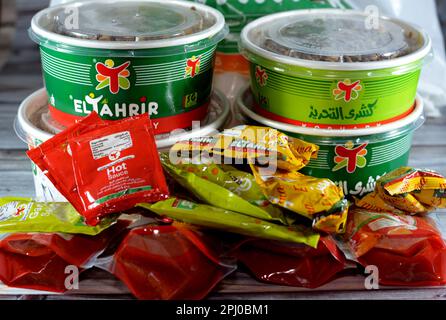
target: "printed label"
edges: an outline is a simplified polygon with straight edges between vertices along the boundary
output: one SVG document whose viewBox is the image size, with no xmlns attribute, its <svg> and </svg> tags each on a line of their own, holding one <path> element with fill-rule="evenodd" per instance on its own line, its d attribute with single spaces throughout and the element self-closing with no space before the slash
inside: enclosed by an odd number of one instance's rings
<svg viewBox="0 0 446 320">
<path fill-rule="evenodd" d="M 133 147 L 131 136 L 129 131 L 124 131 L 98 139 L 90 141 L 90 146 L 94 160 L 97 160 L 105 157 L 109 157 L 112 162 L 120 157 L 120 151 Z"/>
<path fill-rule="evenodd" d="M 24 204 L 20 204 L 20 203 L 16 201 L 12 201 L 2 206 L 0 206 L 0 222 L 8 220 L 13 217 L 22 216 L 26 217 L 27 213 L 28 215 L 29 208 L 28 206 Z"/>
</svg>

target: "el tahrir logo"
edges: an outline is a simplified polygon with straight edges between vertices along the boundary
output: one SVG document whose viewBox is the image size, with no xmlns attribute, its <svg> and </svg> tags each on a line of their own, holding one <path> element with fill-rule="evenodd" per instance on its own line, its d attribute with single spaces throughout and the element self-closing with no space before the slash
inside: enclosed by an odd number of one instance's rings
<svg viewBox="0 0 446 320">
<path fill-rule="evenodd" d="M 117 94 L 120 89 L 126 90 L 130 88 L 130 82 L 128 78 L 130 75 L 130 71 L 127 69 L 130 65 L 130 60 L 120 65 L 115 67 L 115 62 L 111 59 L 107 59 L 104 63 L 100 62 L 96 63 L 95 67 L 97 72 L 96 79 L 99 83 L 96 87 L 96 90 L 100 90 L 108 87 L 112 94 Z"/>
<path fill-rule="evenodd" d="M 367 161 L 365 157 L 367 153 L 367 143 L 362 144 L 355 148 L 353 142 L 348 142 L 343 146 L 339 145 L 335 147 L 335 153 L 334 162 L 337 164 L 333 167 L 332 171 L 337 171 L 345 167 L 348 173 L 354 173 L 357 167 L 362 168 L 366 167 Z"/>
<path fill-rule="evenodd" d="M 333 91 L 333 95 L 335 96 L 335 100 L 342 100 L 342 99 L 346 102 L 357 99 L 359 97 L 359 93 L 362 89 L 362 85 L 360 84 L 360 80 L 358 80 L 352 83 L 350 79 L 347 79 L 343 81 L 338 81 L 337 86 Z"/>
</svg>

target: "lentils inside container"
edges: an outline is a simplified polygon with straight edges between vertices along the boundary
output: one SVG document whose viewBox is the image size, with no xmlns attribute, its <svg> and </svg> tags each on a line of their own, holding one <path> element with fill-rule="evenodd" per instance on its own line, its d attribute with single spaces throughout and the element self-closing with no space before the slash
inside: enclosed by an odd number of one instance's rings
<svg viewBox="0 0 446 320">
<path fill-rule="evenodd" d="M 108 41 L 127 41 L 131 42 L 170 39 L 194 34 L 212 27 L 216 22 L 215 16 L 198 9 L 192 5 L 187 9 L 182 6 L 177 6 L 164 2 L 124 1 L 119 1 L 108 3 L 96 2 L 84 3 L 76 8 L 78 12 L 78 26 L 74 27 L 66 22 L 71 20 L 73 12 L 64 8 L 52 11 L 50 17 L 46 17 L 48 24 L 46 29 L 58 34 L 80 39 Z"/>
<path fill-rule="evenodd" d="M 422 35 L 409 25 L 404 25 L 389 19 L 379 18 L 375 20 L 368 20 L 367 16 L 358 13 L 348 14 L 344 12 L 343 14 L 319 13 L 312 13 L 285 17 L 274 22 L 262 25 L 255 29 L 251 30 L 248 36 L 253 43 L 261 48 L 277 54 L 307 60 L 335 62 L 364 62 L 388 60 L 407 55 L 421 48 L 425 42 Z"/>
</svg>

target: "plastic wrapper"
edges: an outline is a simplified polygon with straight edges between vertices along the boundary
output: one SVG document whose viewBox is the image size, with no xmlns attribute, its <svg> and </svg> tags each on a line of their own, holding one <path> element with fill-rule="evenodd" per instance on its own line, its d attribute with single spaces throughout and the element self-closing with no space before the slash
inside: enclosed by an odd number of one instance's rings
<svg viewBox="0 0 446 320">
<path fill-rule="evenodd" d="M 255 240 L 249 240 L 243 243 L 235 252 L 237 258 L 258 280 L 273 284 L 311 288 L 315 288 L 323 285 L 334 279 L 340 272 L 352 266 L 346 260 L 343 254 L 337 247 L 335 242 L 331 237 L 325 236 L 320 239 L 317 248 L 312 248 L 308 246 L 275 241 Z"/>
<path fill-rule="evenodd" d="M 71 203 L 79 213 L 82 209 L 82 203 L 77 198 L 77 190 L 75 176 L 72 166 L 72 159 L 71 154 L 68 149 L 68 139 L 77 136 L 84 134 L 97 128 L 106 125 L 96 113 L 92 113 L 77 123 L 50 139 L 44 142 L 37 147 L 28 151 L 27 155 L 42 171 L 48 178 L 59 192 L 66 198 L 71 199 Z"/>
<path fill-rule="evenodd" d="M 304 175 L 295 171 L 289 171 L 279 170 L 275 172 L 271 172 L 264 168 L 261 168 L 251 165 L 251 167 L 257 182 L 270 202 L 288 209 L 298 214 L 313 220 L 313 226 L 315 229 L 329 233 L 341 233 L 345 231 L 345 227 L 348 210 L 348 202 L 344 198 L 342 190 L 335 183 L 328 179 L 316 178 Z"/>
<path fill-rule="evenodd" d="M 213 159 L 215 163 L 222 163 L 221 158 L 234 159 L 236 164 L 244 161 L 289 170 L 298 170 L 305 166 L 311 159 L 317 157 L 318 146 L 301 140 L 289 137 L 275 129 L 266 127 L 241 125 L 230 129 L 226 129 L 221 133 L 212 137 L 194 138 L 187 140 L 177 142 L 170 150 L 170 159 L 179 159 L 187 157 L 192 153 L 193 157 L 201 154 L 205 157 Z M 173 160 L 174 165 L 176 161 Z"/>
<path fill-rule="evenodd" d="M 344 199 L 343 190 L 327 179 L 320 179 L 306 176 L 297 172 L 308 164 L 312 158 L 317 158 L 318 146 L 299 139 L 289 137 L 275 129 L 265 127 L 241 125 L 227 130 L 220 134 L 212 137 L 205 137 L 178 142 L 170 150 L 169 157 L 174 166 L 188 161 L 192 164 L 198 164 L 204 160 L 208 163 L 221 163 L 221 159 L 230 160 L 238 164 L 247 162 L 250 166 L 256 181 L 268 201 L 283 207 L 308 218 L 313 219 L 313 228 L 330 233 L 340 233 L 344 231 L 348 208 L 348 203 Z M 221 207 L 222 200 L 211 204 Z M 209 193 L 209 189 L 204 187 L 202 193 Z M 233 208 L 222 207 L 233 211 Z M 238 209 L 234 211 L 245 212 Z"/>
<path fill-rule="evenodd" d="M 75 209 L 68 203 L 60 203 L 36 202 L 28 198 L 14 197 L 4 197 L 0 199 L 0 234 L 5 233 L 38 232 L 48 232 L 72 234 L 96 235 L 112 225 L 116 222 L 116 217 L 110 217 L 101 221 L 101 223 L 93 227 L 86 224 L 83 217 L 79 215 Z"/>
<path fill-rule="evenodd" d="M 128 223 L 120 220 L 117 224 L 95 236 L 62 234 L 58 233 L 13 233 L 0 235 L 0 281 L 8 286 L 22 288 L 55 292 L 64 292 L 69 289 L 66 282 L 69 275 L 67 267 L 76 267 L 80 272 L 91 267 L 91 262 L 106 249 L 107 245 L 116 234 L 127 227 Z"/>
<path fill-rule="evenodd" d="M 72 153 L 72 162 L 75 175 L 78 194 L 83 204 L 81 214 L 86 217 L 87 223 L 94 225 L 98 223 L 101 218 L 109 214 L 133 208 L 139 202 L 154 202 L 168 197 L 168 190 L 159 159 L 151 122 L 147 115 L 142 115 L 118 121 L 103 128 L 99 128 L 84 135 L 75 138 L 69 139 L 68 143 Z"/>
<path fill-rule="evenodd" d="M 349 251 L 348 256 L 352 256 L 364 267 L 374 265 L 378 268 L 379 283 L 383 285 L 402 286 L 434 286 L 446 284 L 446 244 L 431 218 L 387 213 L 381 213 L 358 208 L 350 210 L 346 234 Z"/>
<path fill-rule="evenodd" d="M 414 214 L 425 214 L 437 208 L 446 208 L 446 178 L 432 170 L 407 167 L 401 167 L 385 175 L 378 180 L 374 192 L 367 195 L 364 198 L 356 200 L 356 206 L 382 212 L 388 212 Z"/>
<path fill-rule="evenodd" d="M 253 237 L 274 240 L 278 240 L 306 244 L 312 247 L 316 247 L 319 239 L 319 234 L 302 225 L 286 226 L 276 224 L 235 212 L 223 209 L 176 198 L 170 198 L 170 199 L 152 204 L 140 204 L 138 205 L 149 210 L 161 216 L 165 216 L 172 219 L 198 226 L 230 232 Z"/>
<path fill-rule="evenodd" d="M 260 188 L 251 174 L 236 169 L 228 165 L 218 165 L 213 163 L 193 164 L 186 159 L 177 164 L 173 165 L 170 161 L 167 154 L 161 154 L 161 159 L 164 169 L 180 184 L 201 200 L 213 206 L 246 214 L 247 215 L 267 220 L 277 221 L 287 224 L 286 220 L 279 208 L 273 206 L 265 197 Z"/>
<path fill-rule="evenodd" d="M 202 233 L 184 225 L 176 224 L 170 225 L 148 225 L 143 227 L 132 229 L 122 242 L 113 256 L 112 261 L 107 269 L 125 283 L 132 293 L 139 299 L 186 300 L 195 300 L 202 299 L 224 278 L 236 269 L 235 260 L 223 257 L 224 252 L 220 246 L 221 241 L 208 237 Z"/>
<path fill-rule="evenodd" d="M 89 225 L 96 225 L 104 216 L 132 208 L 136 203 L 144 201 L 150 202 L 166 198 L 168 194 L 167 188 L 159 159 L 152 127 L 149 119 L 146 114 L 117 121 L 112 124 L 105 124 L 95 112 L 81 121 L 28 152 L 29 156 L 54 184 L 57 188 L 86 220 Z"/>
</svg>

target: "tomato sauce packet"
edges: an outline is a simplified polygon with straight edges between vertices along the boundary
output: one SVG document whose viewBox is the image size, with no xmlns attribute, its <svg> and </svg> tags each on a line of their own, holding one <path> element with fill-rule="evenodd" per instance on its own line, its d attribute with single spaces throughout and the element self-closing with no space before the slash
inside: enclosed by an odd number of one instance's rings
<svg viewBox="0 0 446 320">
<path fill-rule="evenodd" d="M 205 235 L 197 230 L 182 224 L 175 223 L 171 225 L 149 225 L 132 229 L 122 242 L 113 256 L 113 260 L 109 271 L 123 281 L 134 295 L 139 299 L 186 300 L 194 300 L 203 299 L 224 278 L 236 269 L 235 261 L 230 258 L 223 258 L 224 253 L 220 247 L 221 239 L 216 239 Z"/>
<path fill-rule="evenodd" d="M 105 250 L 116 234 L 127 228 L 129 222 L 121 220 L 98 235 L 93 236 L 81 235 L 72 235 L 56 233 L 13 233 L 0 235 L 0 281 L 9 286 L 14 287 L 55 292 L 64 292 L 68 289 L 66 285 L 66 280 L 68 276 L 66 272 L 68 266 L 75 267 L 81 272 L 91 267 L 95 258 Z"/>
<path fill-rule="evenodd" d="M 44 142 L 35 148 L 26 152 L 28 156 L 42 171 L 65 198 L 70 199 L 71 204 L 75 207 L 77 211 L 81 211 L 82 205 L 78 199 L 77 194 L 77 190 L 74 173 L 72 167 L 72 159 L 70 151 L 68 149 L 68 139 L 74 137 L 84 134 L 99 127 L 106 126 L 105 122 L 101 119 L 97 113 L 93 112 L 88 116 L 83 119 L 52 138 Z"/>
<path fill-rule="evenodd" d="M 248 240 L 242 244 L 236 249 L 235 254 L 237 258 L 258 280 L 269 283 L 280 285 L 311 288 L 317 288 L 329 282 L 338 276 L 343 271 L 353 266 L 348 263 L 343 254 L 338 248 L 334 240 L 329 236 L 323 236 L 319 242 L 317 248 L 313 248 L 306 245 L 275 241 L 255 240 Z"/>
<path fill-rule="evenodd" d="M 138 202 L 155 202 L 167 198 L 169 193 L 158 154 L 151 123 L 146 114 L 114 122 L 105 127 L 101 127 L 80 136 L 71 138 L 68 142 L 72 155 L 72 162 L 78 195 L 69 198 L 70 202 L 81 202 L 82 206 L 79 213 L 85 217 L 88 224 L 96 225 L 102 217 L 117 212 L 133 208 Z"/>
<path fill-rule="evenodd" d="M 360 208 L 356 208 L 350 211 L 346 234 L 350 256 L 357 260 L 364 267 L 371 265 L 378 267 L 379 283 L 383 285 L 402 286 L 436 286 L 446 284 L 446 243 L 443 239 L 433 220 L 427 217 L 412 216 L 404 214 L 386 213 L 370 211 Z"/>
</svg>

